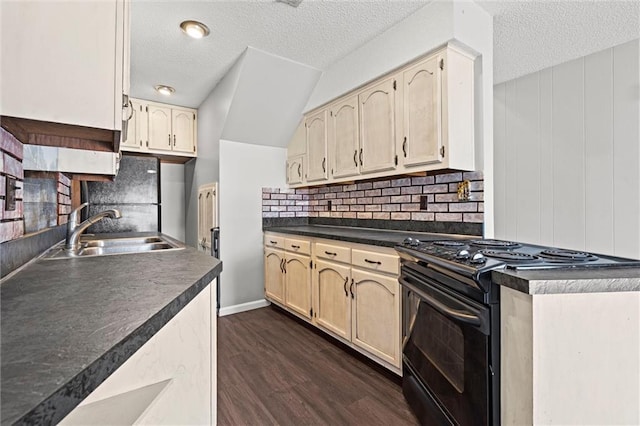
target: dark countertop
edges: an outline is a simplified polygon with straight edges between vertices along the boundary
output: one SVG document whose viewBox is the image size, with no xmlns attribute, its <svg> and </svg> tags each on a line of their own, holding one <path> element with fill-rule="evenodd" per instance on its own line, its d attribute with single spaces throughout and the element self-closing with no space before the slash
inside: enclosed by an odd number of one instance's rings
<svg viewBox="0 0 640 426">
<path fill-rule="evenodd" d="M 263 228 L 265 232 L 269 232 L 298 235 L 335 240 L 345 241 L 363 244 L 387 247 L 393 247 L 408 237 L 416 238 L 425 241 L 442 239 L 469 238 L 469 235 L 447 234 L 429 233 L 406 231 L 384 230 L 369 228 L 328 226 L 322 225 L 308 225 L 304 226 L 276 227 Z"/>
<path fill-rule="evenodd" d="M 531 295 L 548 294 L 589 293 L 640 291 L 640 268 L 628 267 L 624 268 L 585 268 L 532 270 L 510 271 L 492 271 L 492 278 L 497 284 L 517 290 Z"/>
<path fill-rule="evenodd" d="M 498 284 L 529 294 L 549 294 L 640 291 L 640 268 L 618 268 L 614 269 L 588 268 L 576 268 L 572 269 L 557 269 L 512 271 L 506 270 L 492 272 L 492 279 Z M 440 239 L 469 238 L 469 235 L 427 233 L 366 228 L 317 225 L 303 225 L 299 226 L 267 227 L 263 229 L 266 232 L 297 235 L 388 247 L 393 247 L 398 243 L 408 237 L 416 238 L 424 241 Z"/>
<path fill-rule="evenodd" d="M 222 271 L 222 262 L 188 247 L 182 250 L 55 260 L 38 259 L 0 282 L 1 320 L 1 424 L 55 424 L 64 417 L 185 306 Z"/>
</svg>

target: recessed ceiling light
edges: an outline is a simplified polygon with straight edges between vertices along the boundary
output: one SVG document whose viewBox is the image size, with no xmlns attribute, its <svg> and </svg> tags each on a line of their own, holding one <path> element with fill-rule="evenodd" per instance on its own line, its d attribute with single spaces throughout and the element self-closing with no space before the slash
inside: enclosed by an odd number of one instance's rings
<svg viewBox="0 0 640 426">
<path fill-rule="evenodd" d="M 155 88 L 156 91 L 163 95 L 168 96 L 175 92 L 175 89 L 172 87 L 165 85 L 156 85 Z"/>
<path fill-rule="evenodd" d="M 198 39 L 208 36 L 210 32 L 209 28 L 204 24 L 200 22 L 191 20 L 188 20 L 181 23 L 180 26 L 183 32 L 189 36 L 193 38 Z"/>
</svg>

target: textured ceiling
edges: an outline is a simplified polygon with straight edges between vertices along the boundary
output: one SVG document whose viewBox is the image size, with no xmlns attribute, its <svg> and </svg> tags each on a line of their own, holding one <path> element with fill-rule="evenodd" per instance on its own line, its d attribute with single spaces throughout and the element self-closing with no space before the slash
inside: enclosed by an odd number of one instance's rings
<svg viewBox="0 0 640 426">
<path fill-rule="evenodd" d="M 429 1 L 351 0 L 335 1 L 305 0 L 296 8 L 271 0 L 201 1 L 160 1 L 132 0 L 131 12 L 131 94 L 135 97 L 197 108 L 248 45 L 322 70 L 331 64 L 425 5 Z M 200 40 L 194 40 L 184 36 L 179 27 L 180 22 L 189 19 L 199 20 L 209 26 L 212 35 Z M 168 84 L 176 89 L 175 94 L 167 98 L 156 93 L 152 87 L 157 84 Z"/>
<path fill-rule="evenodd" d="M 323 70 L 333 63 L 427 4 L 428 0 L 304 0 L 297 9 L 273 0 L 190 1 L 176 0 L 151 1 L 132 0 L 131 15 L 131 94 L 135 97 L 193 107 L 199 105 L 245 49 L 249 46 Z M 615 1 L 611 0 L 587 1 L 513 1 L 477 0 L 494 18 L 494 82 L 498 83 L 610 47 L 640 37 L 640 0 Z M 177 25 L 185 19 L 199 19 L 210 27 L 211 35 L 205 39 L 193 40 L 183 35 Z M 169 84 L 177 90 L 170 99 L 157 94 L 153 89 L 154 84 Z"/>
<path fill-rule="evenodd" d="M 478 4 L 494 16 L 494 83 L 499 83 L 611 47 L 640 37 L 640 0 L 618 1 L 607 0 L 593 1 L 493 1 L 479 0 Z"/>
</svg>

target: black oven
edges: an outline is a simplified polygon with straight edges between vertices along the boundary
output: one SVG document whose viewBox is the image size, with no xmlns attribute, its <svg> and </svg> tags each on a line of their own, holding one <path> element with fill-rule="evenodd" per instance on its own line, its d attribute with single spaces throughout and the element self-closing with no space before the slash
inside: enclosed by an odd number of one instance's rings
<svg viewBox="0 0 640 426">
<path fill-rule="evenodd" d="M 403 290 L 403 390 L 405 397 L 422 424 L 429 425 L 499 425 L 499 304 L 485 302 L 486 296 L 479 284 L 475 288 L 469 285 L 469 278 L 461 276 L 450 270 L 403 258 L 400 281 Z M 461 293 L 460 288 L 465 288 L 467 294 Z"/>
</svg>

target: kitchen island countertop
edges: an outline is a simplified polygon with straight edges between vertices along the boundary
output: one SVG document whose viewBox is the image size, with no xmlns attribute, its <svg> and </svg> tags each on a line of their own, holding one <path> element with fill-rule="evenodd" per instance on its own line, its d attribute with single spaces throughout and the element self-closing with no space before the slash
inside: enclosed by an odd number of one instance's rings
<svg viewBox="0 0 640 426">
<path fill-rule="evenodd" d="M 1 424 L 53 424 L 61 420 L 220 274 L 222 262 L 188 247 L 183 250 L 54 260 L 38 259 L 0 282 L 1 318 Z"/>
<path fill-rule="evenodd" d="M 640 268 L 632 267 L 622 267 L 620 268 L 576 268 L 558 269 L 524 270 L 517 271 L 505 270 L 492 272 L 492 280 L 498 284 L 530 295 L 551 294 L 622 292 L 640 291 Z"/>
</svg>

